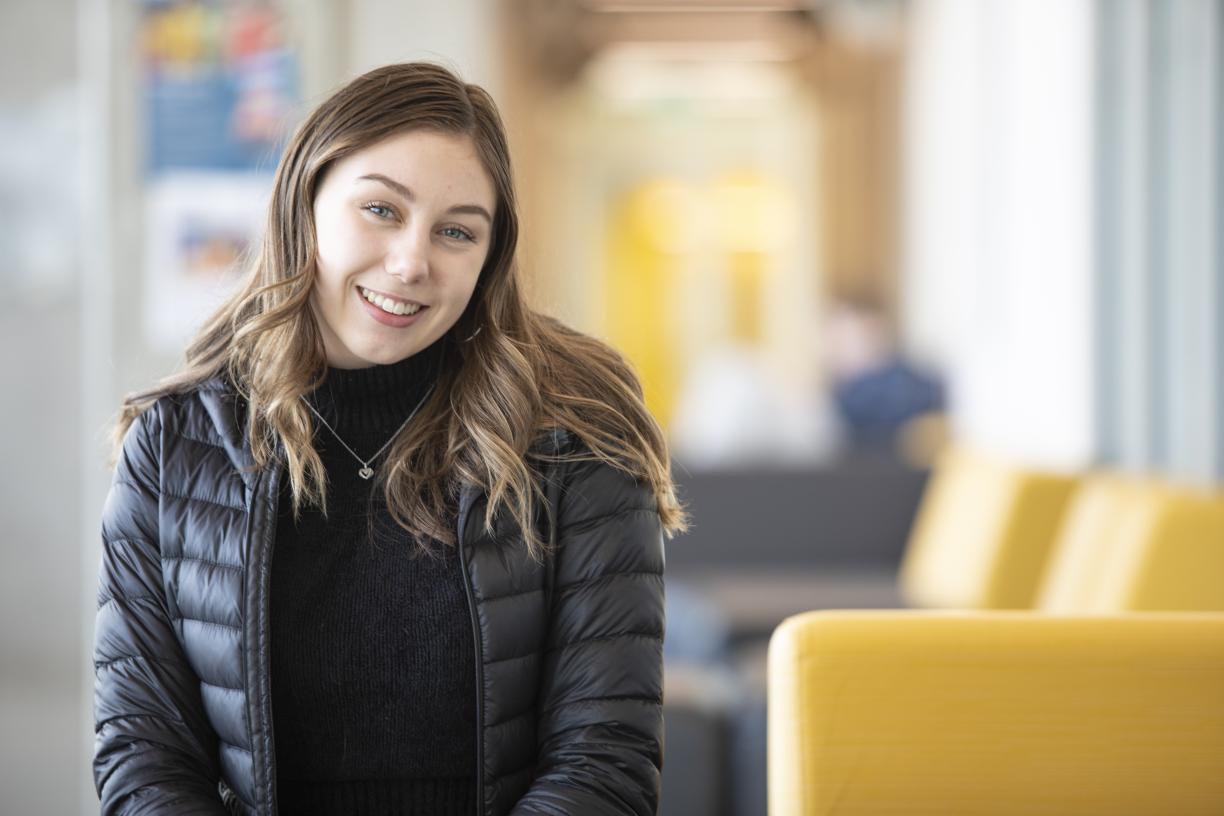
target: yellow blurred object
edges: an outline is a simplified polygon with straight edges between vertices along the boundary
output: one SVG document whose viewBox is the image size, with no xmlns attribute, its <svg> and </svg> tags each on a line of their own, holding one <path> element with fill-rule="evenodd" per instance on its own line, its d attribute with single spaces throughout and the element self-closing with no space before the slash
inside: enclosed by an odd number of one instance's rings
<svg viewBox="0 0 1224 816">
<path fill-rule="evenodd" d="M 1224 494 L 1121 475 L 1097 474 L 1087 477 L 1071 499 L 1065 523 L 1050 556 L 1050 564 L 1037 604 L 1044 611 L 1076 614 L 1155 610 L 1224 611 Z"/>
<path fill-rule="evenodd" d="M 1224 615 L 1179 613 L 1074 618 L 1021 612 L 899 612 L 812 612 L 790 618 L 775 631 L 769 648 L 768 775 L 770 816 L 930 815 L 1074 814 L 1078 816 L 1194 816 L 1224 812 Z"/>
<path fill-rule="evenodd" d="M 668 254 L 683 254 L 698 250 L 705 238 L 701 216 L 702 200 L 699 192 L 689 185 L 671 179 L 661 178 L 649 180 L 633 189 L 623 203 L 623 232 L 618 238 L 634 240 L 651 250 Z"/>
<path fill-rule="evenodd" d="M 691 249 L 698 227 L 693 225 L 693 191 L 677 182 L 656 179 L 632 190 L 616 209 L 610 222 L 606 262 L 604 321 L 607 339 L 633 363 L 641 379 L 648 408 L 665 427 L 671 419 L 680 377 L 672 319 L 675 280 L 683 264 L 683 253 Z"/>
<path fill-rule="evenodd" d="M 713 208 L 714 232 L 711 238 L 728 253 L 764 254 L 775 251 L 793 241 L 798 225 L 798 208 L 784 187 L 773 183 L 762 174 L 748 169 L 742 169 L 724 174 L 713 183 L 710 190 L 710 203 Z"/>
<path fill-rule="evenodd" d="M 1038 471 L 997 461 L 954 446 L 940 456 L 922 500 L 900 572 L 901 589 L 911 606 L 982 609 L 1024 609 L 1033 607 L 1051 546 L 1076 479 L 1072 476 Z"/>
<path fill-rule="evenodd" d="M 798 209 L 782 187 L 771 183 L 761 174 L 747 169 L 724 173 L 710 187 L 708 199 L 711 210 L 712 242 L 725 252 L 730 293 L 730 335 L 734 340 L 749 346 L 762 343 L 766 278 L 770 265 L 770 255 L 793 240 Z"/>
<path fill-rule="evenodd" d="M 912 468 L 932 468 L 944 451 L 948 448 L 951 436 L 947 417 L 943 412 L 931 411 L 915 416 L 905 422 L 898 431 L 897 446 L 902 460 Z"/>
<path fill-rule="evenodd" d="M 605 259 L 603 334 L 633 362 L 643 382 L 648 407 L 664 426 L 669 425 L 690 361 L 685 355 L 722 342 L 756 350 L 763 342 L 769 287 L 779 285 L 771 273 L 778 261 L 776 255 L 794 242 L 798 220 L 798 207 L 786 187 L 770 181 L 760 172 L 744 169 L 721 174 L 707 185 L 695 186 L 675 178 L 649 177 L 628 189 L 610 213 Z M 685 274 L 701 274 L 698 303 L 680 302 L 686 293 L 679 283 Z M 683 343 L 685 333 L 703 338 L 702 343 Z"/>
</svg>

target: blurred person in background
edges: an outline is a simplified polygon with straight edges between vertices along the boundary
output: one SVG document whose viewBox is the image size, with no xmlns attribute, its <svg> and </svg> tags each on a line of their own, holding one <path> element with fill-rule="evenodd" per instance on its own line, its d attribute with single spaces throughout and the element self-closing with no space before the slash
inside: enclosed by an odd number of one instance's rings
<svg viewBox="0 0 1224 816">
<path fill-rule="evenodd" d="M 900 350 L 882 304 L 872 296 L 857 294 L 840 297 L 833 305 L 827 319 L 825 338 L 833 401 L 845 436 L 846 454 L 852 457 L 883 458 L 929 458 L 907 456 L 907 430 L 917 428 L 914 423 L 942 413 L 945 405 L 944 386 L 940 378 L 905 358 Z"/>
<path fill-rule="evenodd" d="M 514 261 L 518 222 L 504 129 L 488 93 L 429 63 L 384 66 L 356 79 L 318 106 L 292 138 L 276 173 L 263 246 L 240 286 L 187 348 L 185 370 L 126 400 L 116 430 L 116 469 L 102 519 L 103 550 L 95 640 L 95 780 L 104 813 L 226 814 L 654 814 L 658 802 L 662 741 L 663 535 L 683 528 L 663 436 L 644 406 L 638 380 L 617 352 L 527 307 Z"/>
</svg>

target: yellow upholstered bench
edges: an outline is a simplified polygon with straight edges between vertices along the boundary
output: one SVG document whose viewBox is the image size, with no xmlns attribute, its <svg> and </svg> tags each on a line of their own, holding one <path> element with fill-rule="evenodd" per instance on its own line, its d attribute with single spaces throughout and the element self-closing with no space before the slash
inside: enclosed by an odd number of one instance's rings
<svg viewBox="0 0 1224 816">
<path fill-rule="evenodd" d="M 1061 523 L 1065 506 L 1077 482 L 1074 476 L 1039 471 L 996 460 L 974 452 L 953 448 L 941 455 L 922 500 L 900 571 L 900 587 L 908 604 L 918 607 L 985 609 L 1020 609 L 1033 607 L 1046 565 L 1048 553 Z"/>
<path fill-rule="evenodd" d="M 768 772 L 770 816 L 937 815 L 1067 814 L 1071 816 L 1200 816 L 1224 814 L 1224 614 L 1171 613 L 1073 618 L 1027 612 L 807 612 L 784 621 L 771 639 L 768 668 Z"/>
<path fill-rule="evenodd" d="M 1084 479 L 1070 501 L 1066 521 L 1055 542 L 1037 604 L 1041 610 L 1058 613 L 1099 613 L 1152 610 L 1224 611 L 1224 492 L 1116 475 L 1097 474 Z"/>
</svg>

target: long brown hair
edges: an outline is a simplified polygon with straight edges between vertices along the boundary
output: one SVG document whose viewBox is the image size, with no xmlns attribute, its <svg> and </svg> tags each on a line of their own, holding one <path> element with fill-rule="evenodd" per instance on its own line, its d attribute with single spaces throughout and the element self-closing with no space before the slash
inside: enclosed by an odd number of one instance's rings
<svg viewBox="0 0 1224 816">
<path fill-rule="evenodd" d="M 497 203 L 489 252 L 470 303 L 447 339 L 437 387 L 414 421 L 391 446 L 386 463 L 384 493 L 394 519 L 419 539 L 455 543 L 446 515 L 461 483 L 473 484 L 487 491 L 486 529 L 500 509 L 510 513 L 520 527 L 530 553 L 538 558 L 545 548 L 532 523 L 535 504 L 543 495 L 538 478 L 543 457 L 532 444 L 553 428 L 567 429 L 585 444 L 581 458 L 601 460 L 637 478 L 653 490 L 666 533 L 682 531 L 686 522 L 672 485 L 665 437 L 644 405 L 640 383 L 625 360 L 613 349 L 527 307 L 514 263 L 519 223 L 509 155 L 502 122 L 488 93 L 429 62 L 383 66 L 356 78 L 318 106 L 298 128 L 279 162 L 268 211 L 265 238 L 236 291 L 207 322 L 187 348 L 184 368 L 149 390 L 126 396 L 113 433 L 116 457 L 131 423 L 161 396 L 184 392 L 220 374 L 248 401 L 247 430 L 255 463 L 261 468 L 277 455 L 277 440 L 283 445 L 296 516 L 307 503 L 326 511 L 326 474 L 313 444 L 313 418 L 299 397 L 319 386 L 326 373 L 325 345 L 308 302 L 315 278 L 314 199 L 324 172 L 333 163 L 380 140 L 417 128 L 469 136 L 496 189 Z"/>
</svg>

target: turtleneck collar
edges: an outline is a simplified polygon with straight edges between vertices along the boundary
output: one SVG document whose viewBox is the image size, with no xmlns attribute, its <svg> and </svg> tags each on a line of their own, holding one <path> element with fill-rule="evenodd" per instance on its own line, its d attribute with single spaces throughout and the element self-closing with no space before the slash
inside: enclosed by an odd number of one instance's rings
<svg viewBox="0 0 1224 816">
<path fill-rule="evenodd" d="M 314 391 L 306 397 L 338 431 L 348 430 L 360 435 L 396 429 L 421 400 L 436 380 L 446 341 L 444 337 L 427 348 L 399 362 L 356 369 L 342 369 L 329 366 L 323 383 Z"/>
</svg>

